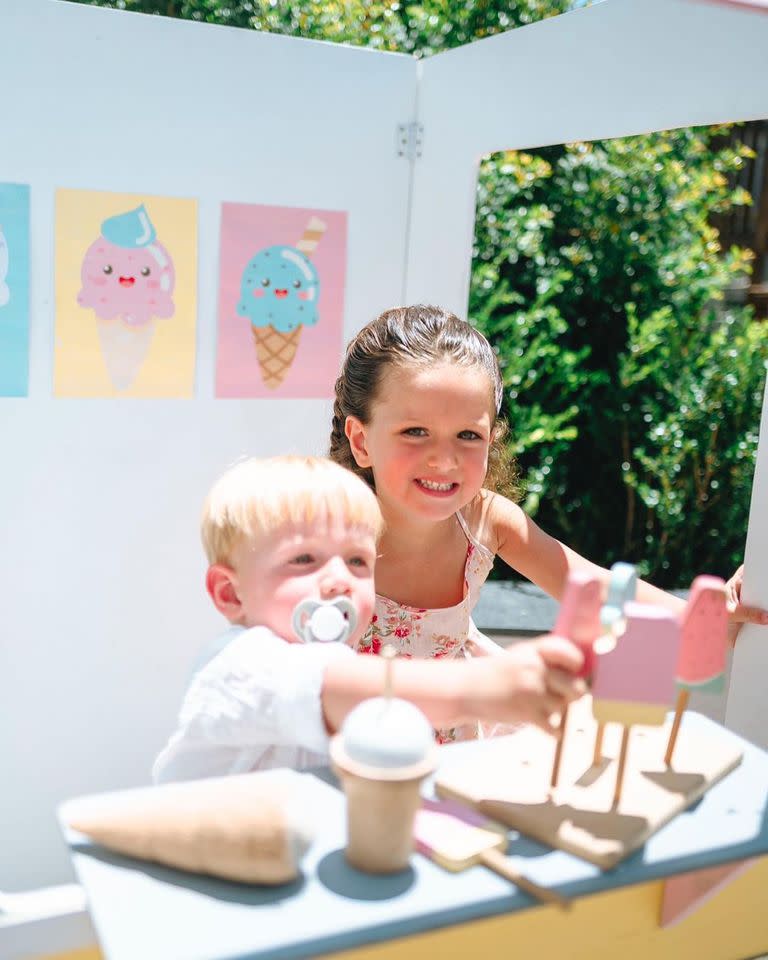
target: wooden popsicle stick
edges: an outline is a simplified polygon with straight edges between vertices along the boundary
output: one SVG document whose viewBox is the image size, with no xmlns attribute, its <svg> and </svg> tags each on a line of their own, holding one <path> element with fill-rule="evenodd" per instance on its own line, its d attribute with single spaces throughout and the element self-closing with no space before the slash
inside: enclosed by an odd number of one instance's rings
<svg viewBox="0 0 768 960">
<path fill-rule="evenodd" d="M 566 727 L 569 710 L 569 706 L 566 706 L 562 714 L 560 728 L 557 737 L 553 762 L 550 785 L 552 790 L 556 789 L 558 782 L 566 731 Z"/>
<path fill-rule="evenodd" d="M 572 903 L 569 899 L 546 887 L 542 886 L 527 878 L 514 869 L 509 858 L 500 849 L 486 849 L 480 856 L 480 862 L 504 878 L 509 880 L 522 890 L 541 902 L 555 905 L 559 908 L 565 910 L 570 909 Z"/>
<path fill-rule="evenodd" d="M 617 765 L 616 781 L 613 800 L 613 808 L 617 808 L 620 802 L 626 765 L 630 729 L 630 725 L 622 725 L 622 736 L 620 750 Z"/>
<path fill-rule="evenodd" d="M 681 688 L 678 694 L 673 722 L 665 754 L 664 761 L 667 766 L 671 766 L 672 759 L 683 714 L 688 704 L 690 693 L 689 688 Z"/>
<path fill-rule="evenodd" d="M 598 721 L 595 740 L 593 758 L 593 766 L 596 766 L 600 764 L 602 760 L 602 748 L 605 729 L 605 723 L 601 721 Z"/>
</svg>

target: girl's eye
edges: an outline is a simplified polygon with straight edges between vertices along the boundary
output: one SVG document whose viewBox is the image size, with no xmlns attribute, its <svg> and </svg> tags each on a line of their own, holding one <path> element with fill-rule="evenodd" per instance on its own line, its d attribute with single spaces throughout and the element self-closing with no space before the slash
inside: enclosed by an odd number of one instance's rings
<svg viewBox="0 0 768 960">
<path fill-rule="evenodd" d="M 141 275 L 145 277 L 149 276 L 151 271 L 150 272 L 150 268 L 144 266 L 141 270 Z"/>
<path fill-rule="evenodd" d="M 297 556 L 293 558 L 291 562 L 294 564 L 302 565 L 311 564 L 315 558 L 311 554 L 305 553 Z"/>
<path fill-rule="evenodd" d="M 476 440 L 481 439 L 480 435 L 474 431 L 470 430 L 463 430 L 458 435 L 459 439 L 466 440 Z"/>
<path fill-rule="evenodd" d="M 412 436 L 417 437 L 426 436 L 427 432 L 424 428 L 418 427 L 411 427 L 413 428 L 408 428 L 402 431 L 403 435 L 408 436 Z"/>
<path fill-rule="evenodd" d="M 363 567 L 368 567 L 368 562 L 365 557 L 359 556 L 355 556 L 350 558 L 348 562 L 350 566 Z"/>
<path fill-rule="evenodd" d="M 261 281 L 262 286 L 267 287 L 271 284 L 269 278 L 263 278 Z"/>
<path fill-rule="evenodd" d="M 103 267 L 103 273 L 107 275 L 108 275 L 112 274 L 113 270 L 112 266 L 108 264 Z"/>
<path fill-rule="evenodd" d="M 297 289 L 301 287 L 301 281 L 299 280 L 294 280 L 293 283 L 294 288 L 298 288 Z"/>
</svg>

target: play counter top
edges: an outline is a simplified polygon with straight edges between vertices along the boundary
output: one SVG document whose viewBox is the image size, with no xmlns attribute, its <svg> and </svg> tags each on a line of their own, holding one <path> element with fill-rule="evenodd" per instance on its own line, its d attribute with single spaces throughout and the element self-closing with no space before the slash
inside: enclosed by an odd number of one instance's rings
<svg viewBox="0 0 768 960">
<path fill-rule="evenodd" d="M 86 893 L 101 947 L 107 960 L 185 960 L 189 958 L 297 958 L 346 952 L 347 958 L 424 955 L 465 956 L 470 949 L 488 955 L 507 953 L 513 944 L 519 957 L 534 949 L 543 956 L 574 957 L 653 957 L 707 957 L 749 957 L 768 950 L 768 755 L 699 715 L 688 713 L 683 722 L 704 736 L 738 742 L 743 749 L 743 762 L 688 810 L 672 821 L 618 867 L 608 872 L 563 851 L 552 850 L 511 832 L 509 854 L 521 857 L 523 871 L 533 880 L 577 901 L 569 913 L 537 904 L 505 880 L 479 865 L 453 875 L 415 853 L 408 871 L 388 877 L 367 876 L 349 867 L 344 860 L 345 800 L 330 773 L 305 774 L 305 801 L 319 825 L 317 840 L 303 861 L 303 877 L 290 885 L 271 888 L 245 886 L 182 872 L 114 854 L 68 831 L 74 866 Z M 662 881 L 685 874 L 694 891 L 711 894 L 697 909 L 677 911 L 676 923 L 659 926 L 662 901 L 673 891 Z M 444 747 L 446 763 L 483 749 L 482 742 Z M 738 866 L 724 890 L 725 865 Z"/>
</svg>

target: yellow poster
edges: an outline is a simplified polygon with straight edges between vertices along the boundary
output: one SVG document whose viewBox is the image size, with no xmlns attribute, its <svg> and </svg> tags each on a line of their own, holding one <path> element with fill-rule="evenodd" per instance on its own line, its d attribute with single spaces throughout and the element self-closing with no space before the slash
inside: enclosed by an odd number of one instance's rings
<svg viewBox="0 0 768 960">
<path fill-rule="evenodd" d="M 196 200 L 92 191 L 61 189 L 56 194 L 56 317 L 54 395 L 72 397 L 189 397 L 193 396 L 196 334 L 197 206 Z"/>
</svg>

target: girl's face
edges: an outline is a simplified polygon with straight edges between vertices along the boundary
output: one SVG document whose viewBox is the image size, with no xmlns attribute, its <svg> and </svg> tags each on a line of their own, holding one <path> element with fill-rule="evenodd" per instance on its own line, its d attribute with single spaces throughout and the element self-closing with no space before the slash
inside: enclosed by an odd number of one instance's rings
<svg viewBox="0 0 768 960">
<path fill-rule="evenodd" d="M 487 375 L 476 367 L 466 367 L 447 362 L 428 367 L 417 366 L 393 368 L 384 375 L 377 396 L 372 405 L 370 423 L 364 424 L 352 416 L 347 418 L 346 431 L 358 466 L 372 468 L 379 499 L 385 512 L 395 512 L 435 521 L 446 519 L 473 499 L 482 487 L 486 472 L 494 419 L 491 384 Z"/>
</svg>

